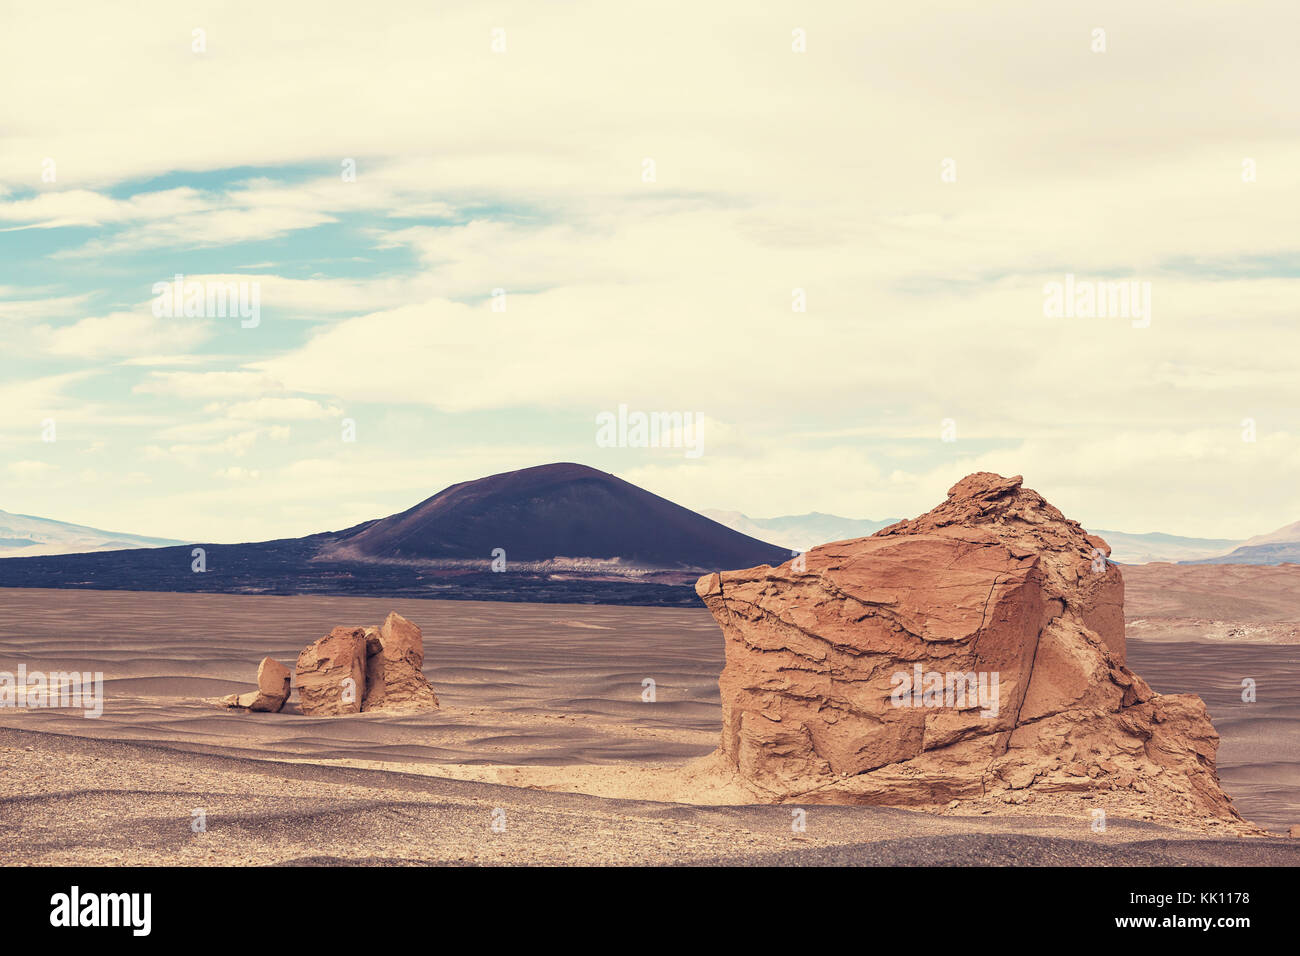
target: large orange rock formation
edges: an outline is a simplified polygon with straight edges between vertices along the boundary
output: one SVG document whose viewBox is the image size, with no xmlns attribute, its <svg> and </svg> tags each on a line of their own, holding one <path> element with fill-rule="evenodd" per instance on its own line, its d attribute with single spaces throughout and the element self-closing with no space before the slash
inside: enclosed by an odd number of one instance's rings
<svg viewBox="0 0 1300 956">
<path fill-rule="evenodd" d="M 696 590 L 722 627 L 727 659 L 720 681 L 723 708 L 722 755 L 749 787 L 775 801 L 868 803 L 938 809 L 974 804 L 1034 802 L 1048 812 L 1069 799 L 1170 820 L 1241 823 L 1216 775 L 1217 736 L 1200 697 L 1157 694 L 1125 665 L 1122 574 L 1107 558 L 1109 547 L 1014 478 L 979 472 L 959 481 L 938 508 L 867 537 L 822 545 L 785 564 L 706 575 Z"/>
</svg>

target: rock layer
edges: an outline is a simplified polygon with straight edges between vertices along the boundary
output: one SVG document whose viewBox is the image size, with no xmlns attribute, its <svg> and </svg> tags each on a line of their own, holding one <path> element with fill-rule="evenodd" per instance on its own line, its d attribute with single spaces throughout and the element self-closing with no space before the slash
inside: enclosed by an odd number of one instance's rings
<svg viewBox="0 0 1300 956">
<path fill-rule="evenodd" d="M 1241 823 L 1214 770 L 1218 739 L 1200 697 L 1157 694 L 1125 665 L 1122 575 L 1107 559 L 1109 547 L 1014 478 L 979 472 L 958 482 L 938 508 L 867 537 L 822 545 L 785 564 L 706 575 L 696 589 L 723 629 L 727 662 L 719 681 L 724 712 L 720 754 L 750 786 L 770 799 L 959 809 L 963 803 L 1057 804 L 1068 797 L 1122 810 L 1145 808 L 1163 818 Z"/>
</svg>

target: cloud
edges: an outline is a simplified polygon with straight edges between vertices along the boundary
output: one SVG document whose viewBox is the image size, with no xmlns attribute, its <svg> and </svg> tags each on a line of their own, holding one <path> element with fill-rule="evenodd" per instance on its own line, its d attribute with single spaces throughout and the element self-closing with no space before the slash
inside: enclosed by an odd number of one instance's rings
<svg viewBox="0 0 1300 956">
<path fill-rule="evenodd" d="M 181 442 L 166 446 L 148 445 L 142 449 L 145 457 L 154 461 L 173 461 L 188 467 L 196 467 L 202 459 L 213 456 L 242 458 L 250 453 L 261 441 L 284 442 L 290 437 L 290 429 L 286 426 L 277 426 L 245 428 L 216 440 Z"/>
<path fill-rule="evenodd" d="M 72 226 L 96 226 L 173 218 L 202 209 L 205 203 L 200 193 L 193 188 L 183 187 L 174 189 L 140 193 L 125 199 L 120 199 L 87 189 L 55 189 L 27 198 L 0 203 L 0 222 L 22 223 L 24 227 L 45 229 Z"/>
<path fill-rule="evenodd" d="M 216 403 L 205 408 L 206 412 L 223 414 L 233 419 L 268 420 L 314 420 L 339 417 L 342 411 L 336 407 L 323 405 L 319 402 L 309 399 L 297 397 L 269 397 L 245 402 L 240 402 L 227 405 Z"/>
<path fill-rule="evenodd" d="M 7 467 L 8 472 L 20 481 L 39 480 L 57 470 L 57 466 L 44 461 L 34 460 L 22 460 L 9 463 Z"/>
<path fill-rule="evenodd" d="M 435 292 L 439 286 L 428 273 L 358 279 L 348 279 L 324 277 L 300 279 L 262 273 L 249 272 L 241 274 L 198 274 L 185 276 L 185 281 L 209 285 L 228 285 L 232 283 L 256 283 L 259 288 L 259 301 L 262 308 L 274 309 L 283 318 L 319 321 L 335 316 L 352 314 L 419 301 Z"/>
<path fill-rule="evenodd" d="M 160 248 L 177 249 L 228 245 L 267 240 L 338 221 L 337 216 L 353 212 L 381 213 L 388 218 L 451 218 L 457 214 L 453 204 L 428 197 L 429 183 L 400 177 L 410 175 L 391 163 L 377 164 L 369 180 L 348 184 L 335 177 L 290 183 L 261 178 L 221 189 L 198 190 L 191 188 L 143 191 L 122 199 L 87 188 L 53 189 L 22 199 L 0 201 L 0 222 L 19 223 L 8 229 L 82 227 L 104 227 L 104 234 L 81 245 L 54 253 L 54 258 L 86 258 Z M 398 169 L 395 179 L 385 178 L 386 169 Z"/>
<path fill-rule="evenodd" d="M 145 307 L 132 311 L 121 311 L 85 318 L 68 325 L 55 327 L 44 325 L 36 327 L 31 334 L 34 344 L 53 356 L 76 358 L 97 358 L 138 355 L 141 351 L 185 350 L 195 348 L 210 338 L 212 331 L 210 323 L 196 319 L 155 318 Z"/>
<path fill-rule="evenodd" d="M 0 299 L 0 321 L 23 323 L 34 320 L 62 317 L 80 311 L 91 293 L 79 293 L 69 295 L 22 299 Z M 29 295 L 37 290 L 27 290 Z M 4 294 L 5 290 L 0 289 L 0 295 Z"/>
<path fill-rule="evenodd" d="M 56 437 L 60 423 L 82 423 L 98 419 L 102 413 L 102 406 L 79 399 L 69 394 L 96 377 L 96 370 L 80 370 L 49 375 L 24 378 L 14 377 L 7 381 L 0 381 L 0 426 L 12 429 L 32 439 L 40 437 L 47 419 L 54 419 Z"/>
<path fill-rule="evenodd" d="M 201 372 L 179 371 L 151 371 L 145 380 L 135 385 L 132 391 L 138 394 L 194 399 L 252 397 L 280 391 L 284 387 L 273 377 L 261 372 L 241 370 L 218 370 Z"/>
</svg>

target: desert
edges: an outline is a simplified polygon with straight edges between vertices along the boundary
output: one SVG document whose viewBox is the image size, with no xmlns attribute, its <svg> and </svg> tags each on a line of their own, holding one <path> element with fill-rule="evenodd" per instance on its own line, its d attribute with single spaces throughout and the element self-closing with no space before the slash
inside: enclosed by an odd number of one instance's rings
<svg viewBox="0 0 1300 956">
<path fill-rule="evenodd" d="M 0 250 L 0 876 L 0 917 L 15 947 L 103 946 L 150 936 L 169 946 L 432 947 L 591 939 L 626 946 L 725 925 L 728 946 L 807 947 L 806 913 L 902 939 L 1003 940 L 1049 949 L 1105 931 L 1179 944 L 1167 929 L 1209 933 L 1221 947 L 1293 922 L 1282 881 L 1300 862 L 1300 441 L 1295 213 L 1300 186 L 1295 2 L 1139 4 L 817 2 L 307 2 L 9 3 L 1 19 Z"/>
<path fill-rule="evenodd" d="M 460 601 L 7 589 L 1 592 L 0 671 L 35 660 L 48 670 L 103 670 L 106 707 L 96 721 L 59 709 L 0 709 L 0 857 L 6 864 L 678 864 L 1297 865 L 1300 843 L 1287 837 L 1300 808 L 1300 704 L 1284 690 L 1300 678 L 1292 646 L 1263 642 L 1128 637 L 1126 662 L 1160 694 L 1195 694 L 1205 701 L 1220 737 L 1216 774 L 1248 829 L 1217 819 L 1162 814 L 1160 805 L 1110 813 L 1098 832 L 1093 800 L 986 801 L 920 811 L 892 807 L 763 802 L 716 761 L 724 707 L 717 680 L 725 667 L 724 638 L 708 610 Z M 220 704 L 225 695 L 247 693 L 264 656 L 291 665 L 305 646 L 345 621 L 383 621 L 393 612 L 421 626 L 424 672 L 440 703 L 435 711 L 309 717 L 293 699 L 278 713 L 238 713 Z M 1140 576 L 1128 584 L 1125 606 L 1147 607 Z M 1259 674 L 1259 699 L 1243 703 L 1241 680 Z"/>
<path fill-rule="evenodd" d="M 979 471 L 960 479 L 931 510 L 860 537 L 818 545 L 779 562 L 704 574 L 694 583 L 695 608 L 323 595 L 185 594 L 86 588 L 0 588 L 0 673 L 37 674 L 54 682 L 91 675 L 94 701 L 18 694 L 0 710 L 1 861 L 14 864 L 491 863 L 519 864 L 776 863 L 1020 864 L 1293 863 L 1300 788 L 1300 708 L 1286 689 L 1300 667 L 1276 619 L 1294 616 L 1289 568 L 1212 565 L 1121 567 L 1107 545 L 1015 477 Z M 562 464 L 459 484 L 411 511 L 360 528 L 369 541 L 411 549 L 447 521 L 471 534 L 510 541 L 497 516 L 536 512 L 552 525 L 594 500 L 657 510 L 682 540 L 745 555 L 785 555 L 590 469 Z M 1201 618 L 1206 613 L 1256 629 L 1226 636 Z M 626 531 L 587 552 L 648 539 Z M 545 531 L 525 519 L 523 541 L 546 540 Z"/>
</svg>

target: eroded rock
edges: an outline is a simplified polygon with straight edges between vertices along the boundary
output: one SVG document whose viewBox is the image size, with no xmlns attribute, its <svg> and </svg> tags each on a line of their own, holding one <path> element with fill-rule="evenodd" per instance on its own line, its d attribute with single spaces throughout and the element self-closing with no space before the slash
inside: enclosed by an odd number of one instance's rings
<svg viewBox="0 0 1300 956">
<path fill-rule="evenodd" d="M 423 673 L 424 652 L 422 632 L 419 627 L 395 612 L 391 612 L 380 627 L 367 629 L 366 696 L 363 703 L 363 711 L 412 712 L 438 709 L 439 703 L 435 692 Z"/>
<path fill-rule="evenodd" d="M 240 695 L 229 695 L 221 700 L 227 707 L 247 709 L 251 711 L 276 713 L 280 711 L 290 696 L 291 673 L 287 667 L 271 658 L 266 656 L 259 665 L 257 676 L 258 690 Z"/>
<path fill-rule="evenodd" d="M 303 649 L 297 660 L 296 677 L 301 713 L 310 716 L 328 716 L 360 713 L 366 686 L 367 628 L 360 626 L 340 626 L 333 629 L 329 634 Z"/>
<path fill-rule="evenodd" d="M 1199 697 L 1157 694 L 1125 665 L 1122 575 L 1107 559 L 1109 547 L 1013 478 L 980 472 L 958 482 L 936 509 L 865 538 L 825 544 L 786 564 L 705 575 L 696 590 L 725 633 L 726 665 L 720 678 L 723 716 L 721 755 L 753 789 L 775 801 L 870 803 L 948 810 L 995 801 L 1018 806 L 1078 797 L 1122 809 L 1135 803 L 1181 818 L 1240 821 L 1214 771 L 1218 737 Z"/>
</svg>

